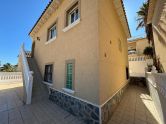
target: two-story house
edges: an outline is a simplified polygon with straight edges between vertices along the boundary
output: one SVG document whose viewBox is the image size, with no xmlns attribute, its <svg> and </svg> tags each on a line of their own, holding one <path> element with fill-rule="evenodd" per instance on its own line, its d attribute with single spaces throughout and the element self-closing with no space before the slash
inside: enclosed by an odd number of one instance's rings
<svg viewBox="0 0 166 124">
<path fill-rule="evenodd" d="M 124 90 L 128 83 L 129 76 L 128 73 L 128 57 L 127 38 L 131 37 L 126 17 L 122 0 L 51 0 L 51 1 L 46 8 L 32 29 L 29 34 L 31 36 L 33 44 L 32 47 L 32 56 L 36 61 L 43 78 L 43 82 L 50 90 L 50 99 L 60 106 L 74 115 L 83 119 L 88 123 L 107 123 L 117 104 L 120 100 Z"/>
</svg>

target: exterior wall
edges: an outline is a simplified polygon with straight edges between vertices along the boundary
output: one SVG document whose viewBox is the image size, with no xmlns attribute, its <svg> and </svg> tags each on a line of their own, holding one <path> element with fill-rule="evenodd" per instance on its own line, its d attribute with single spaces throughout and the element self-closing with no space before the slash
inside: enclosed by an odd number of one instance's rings
<svg viewBox="0 0 166 124">
<path fill-rule="evenodd" d="M 128 42 L 128 50 L 132 49 L 136 49 L 136 42 Z"/>
<path fill-rule="evenodd" d="M 139 54 L 143 54 L 144 49 L 149 46 L 148 39 L 144 38 L 137 38 L 139 39 L 132 40 L 128 42 L 128 50 L 132 49 L 130 48 L 135 48 L 136 49 L 136 53 Z"/>
<path fill-rule="evenodd" d="M 148 40 L 149 39 L 143 38 L 136 38 L 138 39 L 130 40 L 128 43 L 128 50 L 132 49 L 130 48 L 132 47 L 136 49 L 136 50 L 135 54 L 129 54 L 128 52 L 129 56 L 128 54 L 129 64 L 129 68 L 130 76 L 133 77 L 145 77 L 145 67 L 147 67 L 147 65 L 151 65 L 153 64 L 153 60 L 149 58 L 144 55 L 143 54 L 145 48 L 149 46 L 150 46 Z"/>
<path fill-rule="evenodd" d="M 165 87 L 166 74 L 164 73 L 160 74 L 162 73 L 147 72 L 146 75 L 147 84 L 149 89 L 150 94 L 153 100 L 160 118 L 162 124 L 165 124 L 166 122 L 166 85 Z"/>
<path fill-rule="evenodd" d="M 145 68 L 149 65 L 153 65 L 153 60 L 144 56 L 139 56 L 137 55 L 133 56 L 135 55 L 129 57 L 129 68 L 130 76 L 133 77 L 145 77 Z"/>
<path fill-rule="evenodd" d="M 61 31 L 64 29 L 65 21 L 65 11 L 70 7 L 74 0 L 64 0 L 58 9 L 48 20 L 41 28 L 35 37 L 40 37 L 40 41 L 36 41 L 35 45 L 34 56 L 44 77 L 45 64 L 52 63 L 54 64 L 53 77 L 53 86 L 55 89 L 62 90 L 65 86 L 65 61 L 71 59 L 75 59 L 75 92 L 74 96 L 79 97 L 86 100 L 97 104 L 99 103 L 98 76 L 99 69 L 98 64 L 98 26 L 98 13 L 97 15 L 98 7 L 98 2 L 95 0 L 81 0 L 81 19 L 80 23 L 73 28 L 66 32 Z M 54 41 L 46 45 L 47 35 L 47 29 L 57 20 L 57 39 Z"/>
<path fill-rule="evenodd" d="M 125 34 L 124 30 L 119 20 L 119 17 L 116 11 L 112 0 L 98 0 L 99 2 L 99 74 L 100 80 L 99 78 L 100 86 L 99 84 L 100 100 L 100 104 L 104 103 L 110 98 L 120 89 L 127 83 L 126 74 L 126 67 L 128 67 L 127 48 L 127 38 Z"/>
<path fill-rule="evenodd" d="M 138 53 L 139 54 L 143 54 L 145 48 L 149 46 L 148 39 L 144 38 L 145 39 L 141 39 L 136 42 L 136 49 Z"/>
<path fill-rule="evenodd" d="M 162 65 L 163 71 L 166 72 L 166 59 L 165 55 L 166 51 L 166 34 L 165 36 L 166 32 L 166 0 L 157 0 L 156 5 L 154 12 L 154 15 L 152 20 L 153 28 L 153 34 L 155 46 L 156 54 L 157 57 L 159 58 Z"/>
<path fill-rule="evenodd" d="M 59 91 L 52 89 L 50 89 L 50 94 L 49 99 L 53 101 L 58 105 L 67 111 L 76 116 L 82 119 L 83 119 L 86 124 L 99 124 L 100 122 L 100 115 L 101 117 L 99 110 L 100 112 L 100 107 L 97 105 L 92 104 L 83 100 L 79 99 Z"/>
</svg>

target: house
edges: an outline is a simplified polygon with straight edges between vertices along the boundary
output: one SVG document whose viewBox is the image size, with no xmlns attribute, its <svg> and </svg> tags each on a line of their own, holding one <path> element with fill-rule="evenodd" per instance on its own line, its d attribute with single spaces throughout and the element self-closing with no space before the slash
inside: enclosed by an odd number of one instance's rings
<svg viewBox="0 0 166 124">
<path fill-rule="evenodd" d="M 159 64 L 160 68 L 161 71 L 164 72 L 166 71 L 166 59 L 165 55 L 166 51 L 166 0 L 149 0 L 148 3 L 149 3 L 148 14 L 147 20 L 148 30 L 148 37 L 151 42 L 154 43 L 155 49 L 155 53 L 157 57 L 157 60 Z"/>
<path fill-rule="evenodd" d="M 149 57 L 144 55 L 143 53 L 145 48 L 151 46 L 149 43 L 147 38 L 133 38 L 128 40 L 128 52 L 129 68 L 130 76 L 133 77 L 145 77 L 145 68 L 148 66 L 153 65 L 153 61 L 152 58 Z"/>
<path fill-rule="evenodd" d="M 32 39 L 32 56 L 36 61 L 43 78 L 43 82 L 50 90 L 50 95 L 49 99 L 53 101 L 60 106 L 74 115 L 85 120 L 88 123 L 95 123 L 93 124 L 101 123 L 106 124 L 120 99 L 128 83 L 129 78 L 128 69 L 127 38 L 130 38 L 130 33 L 126 17 L 122 0 L 51 0 L 51 1 L 46 8 L 32 29 L 29 34 Z"/>
<path fill-rule="evenodd" d="M 139 55 L 143 55 L 144 49 L 149 46 L 150 46 L 150 45 L 147 38 L 144 38 L 140 37 L 142 38 L 138 38 L 130 39 L 128 41 L 128 54 L 130 55 L 134 54 Z"/>
</svg>

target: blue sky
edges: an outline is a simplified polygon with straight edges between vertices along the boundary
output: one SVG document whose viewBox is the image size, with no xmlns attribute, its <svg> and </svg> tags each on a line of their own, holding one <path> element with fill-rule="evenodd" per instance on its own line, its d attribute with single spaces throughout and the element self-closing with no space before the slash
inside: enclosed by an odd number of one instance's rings
<svg viewBox="0 0 166 124">
<path fill-rule="evenodd" d="M 137 24 L 136 19 L 137 15 L 136 13 L 139 9 L 141 5 L 142 7 L 142 3 L 148 1 L 146 0 L 123 0 L 124 2 L 126 13 L 130 29 L 131 33 L 133 37 L 144 36 L 145 32 L 144 29 L 142 29 L 136 30 Z"/>
<path fill-rule="evenodd" d="M 31 40 L 28 34 L 31 29 L 45 8 L 49 1 L 50 0 L 2 0 L 0 4 L 0 58 L 1 64 L 7 63 L 8 62 L 12 64 L 17 64 L 18 58 L 17 58 L 20 48 L 21 45 L 24 41 L 26 48 L 26 49 L 30 50 L 31 46 Z M 124 0 L 125 7 L 128 19 L 129 25 L 131 30 L 132 36 L 136 36 L 144 34 L 144 30 L 135 31 L 137 25 L 136 20 L 136 12 L 145 0 Z"/>
</svg>

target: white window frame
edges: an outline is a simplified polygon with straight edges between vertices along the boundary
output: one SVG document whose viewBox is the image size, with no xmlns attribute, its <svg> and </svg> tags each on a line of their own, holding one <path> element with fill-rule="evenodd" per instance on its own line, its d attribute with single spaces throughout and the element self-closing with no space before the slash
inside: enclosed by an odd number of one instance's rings
<svg viewBox="0 0 166 124">
<path fill-rule="evenodd" d="M 71 10 L 67 13 L 67 26 L 70 25 L 76 21 L 80 18 L 80 12 L 78 4 L 76 4 L 76 6 Z M 74 21 L 72 22 L 71 23 L 72 19 L 71 21 L 72 15 L 73 13 L 74 15 Z M 76 12 L 78 9 L 78 17 L 76 16 Z"/>
<path fill-rule="evenodd" d="M 77 3 L 76 1 L 74 5 L 73 3 L 73 6 L 69 8 L 66 12 L 66 16 L 65 29 L 64 27 L 63 32 L 65 32 L 71 29 L 76 26 L 76 25 L 80 23 L 81 11 L 80 0 L 77 1 Z M 72 21 L 71 23 L 71 17 L 72 13 L 75 13 L 76 13 L 76 10 L 78 10 L 78 19 L 76 15 L 77 14 L 75 14 L 74 19 L 73 23 Z"/>
<path fill-rule="evenodd" d="M 54 39 L 55 41 L 57 34 L 57 27 L 56 23 L 52 25 L 48 30 L 47 42 L 53 41 L 51 40 Z M 55 29 L 55 36 L 52 36 L 52 30 Z"/>
</svg>

